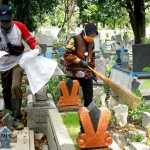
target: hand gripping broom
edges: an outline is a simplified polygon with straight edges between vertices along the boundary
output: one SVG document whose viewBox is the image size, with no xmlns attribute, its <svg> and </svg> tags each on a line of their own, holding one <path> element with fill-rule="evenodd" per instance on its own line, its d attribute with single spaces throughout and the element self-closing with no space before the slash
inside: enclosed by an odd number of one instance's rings
<svg viewBox="0 0 150 150">
<path fill-rule="evenodd" d="M 110 79 L 106 77 L 100 73 L 99 74 L 96 70 L 92 69 L 89 65 L 88 67 L 89 69 L 94 72 L 97 76 L 98 77 L 104 81 L 113 91 L 113 92 L 119 96 L 123 101 L 125 101 L 128 106 L 132 109 L 138 108 L 136 107 L 139 105 L 141 98 L 135 95 L 134 93 L 120 85 L 114 82 Z"/>
</svg>

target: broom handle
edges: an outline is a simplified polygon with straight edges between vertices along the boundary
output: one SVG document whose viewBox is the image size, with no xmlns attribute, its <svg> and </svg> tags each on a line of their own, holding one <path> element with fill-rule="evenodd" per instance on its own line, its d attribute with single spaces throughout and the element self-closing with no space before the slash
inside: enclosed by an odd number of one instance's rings
<svg viewBox="0 0 150 150">
<path fill-rule="evenodd" d="M 95 70 L 89 66 L 88 67 L 89 69 L 94 72 L 97 76 L 98 77 L 103 80 L 107 85 L 109 81 L 109 78 L 106 77 L 100 73 L 99 73 Z"/>
</svg>

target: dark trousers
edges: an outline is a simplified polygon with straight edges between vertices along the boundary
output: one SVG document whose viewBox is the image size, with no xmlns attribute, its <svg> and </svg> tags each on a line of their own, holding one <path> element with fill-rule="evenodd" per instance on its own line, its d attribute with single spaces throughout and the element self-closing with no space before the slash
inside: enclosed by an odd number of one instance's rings
<svg viewBox="0 0 150 150">
<path fill-rule="evenodd" d="M 79 81 L 80 85 L 82 88 L 84 99 L 84 106 L 86 107 L 92 102 L 93 96 L 93 80 L 91 79 L 80 78 L 70 77 L 72 80 L 76 80 L 75 79 Z"/>
<path fill-rule="evenodd" d="M 23 69 L 18 65 L 16 65 L 16 66 L 9 70 L 2 72 L 1 72 L 2 88 L 3 88 L 2 92 L 5 105 L 5 108 L 11 110 L 12 110 L 12 104 L 11 102 L 12 98 L 19 99 L 17 100 L 22 100 L 22 96 L 21 83 L 23 75 Z"/>
<path fill-rule="evenodd" d="M 82 88 L 84 99 L 84 107 L 88 107 L 88 105 L 92 102 L 93 98 L 93 80 L 91 79 L 80 78 L 70 77 L 72 80 L 78 80 L 80 84 L 80 85 Z M 80 130 L 83 134 L 84 131 L 81 121 L 79 121 L 80 125 Z"/>
</svg>

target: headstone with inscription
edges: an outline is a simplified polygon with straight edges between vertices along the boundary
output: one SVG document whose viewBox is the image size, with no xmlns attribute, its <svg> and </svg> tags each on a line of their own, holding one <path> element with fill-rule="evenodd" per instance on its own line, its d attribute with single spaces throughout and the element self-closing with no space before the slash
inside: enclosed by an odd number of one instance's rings
<svg viewBox="0 0 150 150">
<path fill-rule="evenodd" d="M 0 148 L 10 148 L 10 143 L 12 136 L 12 132 L 5 126 L 0 132 Z"/>
</svg>

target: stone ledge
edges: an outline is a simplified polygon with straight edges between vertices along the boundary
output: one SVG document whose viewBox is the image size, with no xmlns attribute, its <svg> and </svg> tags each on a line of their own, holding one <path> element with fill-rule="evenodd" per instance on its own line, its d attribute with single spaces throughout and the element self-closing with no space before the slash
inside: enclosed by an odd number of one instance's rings
<svg viewBox="0 0 150 150">
<path fill-rule="evenodd" d="M 12 150 L 14 149 L 15 150 L 31 150 L 30 145 L 31 142 L 35 140 L 33 139 L 31 140 L 29 133 L 30 135 L 29 131 L 30 132 L 28 127 L 26 127 L 22 130 L 14 130 L 13 134 L 16 134 L 17 136 L 17 143 L 10 143 L 10 146 Z"/>
<path fill-rule="evenodd" d="M 130 148 L 132 149 L 130 150 L 150 150 L 150 146 L 146 145 L 145 142 L 131 142 Z"/>
<path fill-rule="evenodd" d="M 150 113 L 148 112 L 143 112 L 142 117 L 142 125 L 145 129 L 146 127 L 150 122 Z"/>
<path fill-rule="evenodd" d="M 47 125 L 48 123 L 47 128 L 47 136 L 49 148 L 51 150 L 75 150 L 74 144 L 73 143 L 68 133 L 67 129 L 63 123 L 62 119 L 57 109 L 49 109 L 48 114 Z"/>
<path fill-rule="evenodd" d="M 74 144 L 73 143 L 68 133 L 67 129 L 62 120 L 60 113 L 59 114 L 58 109 L 49 109 L 48 113 L 47 126 L 47 136 L 49 148 L 49 150 L 75 150 Z M 113 143 L 108 147 L 111 148 L 113 150 L 121 150 L 121 149 L 115 141 L 113 139 Z"/>
</svg>

